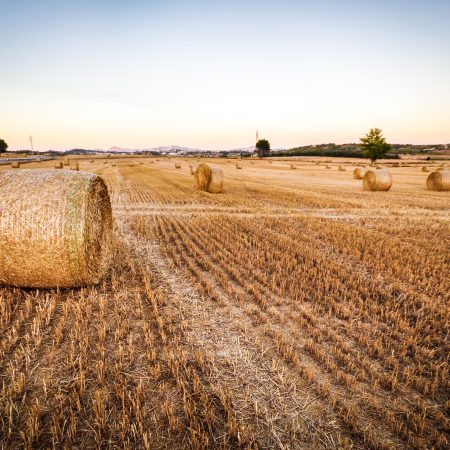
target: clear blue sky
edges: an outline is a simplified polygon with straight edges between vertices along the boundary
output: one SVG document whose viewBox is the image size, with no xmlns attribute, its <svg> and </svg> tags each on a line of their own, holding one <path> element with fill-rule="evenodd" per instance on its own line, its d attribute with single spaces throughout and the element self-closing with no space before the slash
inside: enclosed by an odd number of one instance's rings
<svg viewBox="0 0 450 450">
<path fill-rule="evenodd" d="M 15 149 L 28 148 L 28 135 L 32 134 L 38 148 L 74 148 L 145 147 L 174 144 L 205 148 L 227 148 L 253 145 L 256 127 L 276 148 L 326 142 L 355 142 L 371 127 L 381 127 L 389 142 L 450 143 L 450 0 L 308 1 L 179 1 L 98 0 L 58 1 L 0 0 L 1 35 L 0 46 L 0 135 Z"/>
</svg>

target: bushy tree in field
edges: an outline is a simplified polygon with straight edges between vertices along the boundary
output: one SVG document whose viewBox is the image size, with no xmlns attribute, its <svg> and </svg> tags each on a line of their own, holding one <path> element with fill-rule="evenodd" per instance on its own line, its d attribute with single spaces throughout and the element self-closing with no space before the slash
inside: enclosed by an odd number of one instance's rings
<svg viewBox="0 0 450 450">
<path fill-rule="evenodd" d="M 270 144 L 268 140 L 264 139 L 260 139 L 256 144 L 256 146 L 257 152 L 259 157 L 267 156 L 270 155 Z"/>
<path fill-rule="evenodd" d="M 0 139 L 0 153 L 5 152 L 6 152 L 6 151 L 8 147 L 7 143 L 2 139 Z"/>
<path fill-rule="evenodd" d="M 372 128 L 364 137 L 359 139 L 361 143 L 360 145 L 366 157 L 370 159 L 373 162 L 378 159 L 383 158 L 390 149 L 391 147 L 386 141 L 382 135 L 382 131 L 377 128 Z"/>
</svg>

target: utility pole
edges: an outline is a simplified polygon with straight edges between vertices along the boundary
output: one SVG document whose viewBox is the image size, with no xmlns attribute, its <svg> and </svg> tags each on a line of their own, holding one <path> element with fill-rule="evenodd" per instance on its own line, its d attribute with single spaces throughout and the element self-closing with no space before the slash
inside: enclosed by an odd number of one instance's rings
<svg viewBox="0 0 450 450">
<path fill-rule="evenodd" d="M 30 138 L 31 151 L 33 152 L 34 151 L 33 144 L 32 136 L 30 135 L 29 139 Z"/>
</svg>

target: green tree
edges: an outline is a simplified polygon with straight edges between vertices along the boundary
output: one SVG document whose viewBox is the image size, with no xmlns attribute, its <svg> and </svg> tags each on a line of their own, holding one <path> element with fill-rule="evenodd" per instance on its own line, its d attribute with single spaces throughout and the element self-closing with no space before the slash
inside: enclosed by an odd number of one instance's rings
<svg viewBox="0 0 450 450">
<path fill-rule="evenodd" d="M 5 152 L 6 152 L 6 151 L 8 147 L 7 143 L 2 139 L 0 139 L 0 153 Z"/>
<path fill-rule="evenodd" d="M 267 156 L 270 155 L 270 144 L 268 140 L 264 139 L 260 139 L 256 144 L 256 146 L 257 152 L 259 157 Z"/>
<path fill-rule="evenodd" d="M 386 141 L 382 135 L 382 131 L 377 128 L 372 128 L 364 137 L 359 139 L 361 143 L 360 145 L 366 157 L 370 159 L 373 162 L 378 159 L 383 158 L 390 149 L 391 147 Z"/>
</svg>

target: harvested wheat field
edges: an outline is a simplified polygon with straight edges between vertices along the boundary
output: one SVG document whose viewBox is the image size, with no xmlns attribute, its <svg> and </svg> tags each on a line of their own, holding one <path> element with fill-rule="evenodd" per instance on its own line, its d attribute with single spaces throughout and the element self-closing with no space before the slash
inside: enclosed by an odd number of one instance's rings
<svg viewBox="0 0 450 450">
<path fill-rule="evenodd" d="M 175 169 L 183 160 L 142 158 L 142 166 L 129 159 L 114 159 L 115 167 L 100 160 L 78 159 L 80 173 L 90 171 L 104 178 L 111 197 L 114 229 L 112 269 L 97 286 L 68 289 L 25 289 L 0 286 L 0 448 L 162 448 L 443 449 L 449 446 L 449 314 L 450 192 L 427 190 L 427 176 L 418 165 L 388 167 L 393 179 L 390 191 L 367 192 L 351 171 L 336 170 L 347 161 L 332 160 L 333 171 L 312 161 L 298 160 L 291 171 L 291 161 L 255 161 L 239 171 L 225 160 L 207 160 L 208 165 L 223 170 L 223 192 L 214 194 L 197 190 L 187 164 Z M 26 164 L 26 169 L 55 167 L 54 161 Z"/>
</svg>

